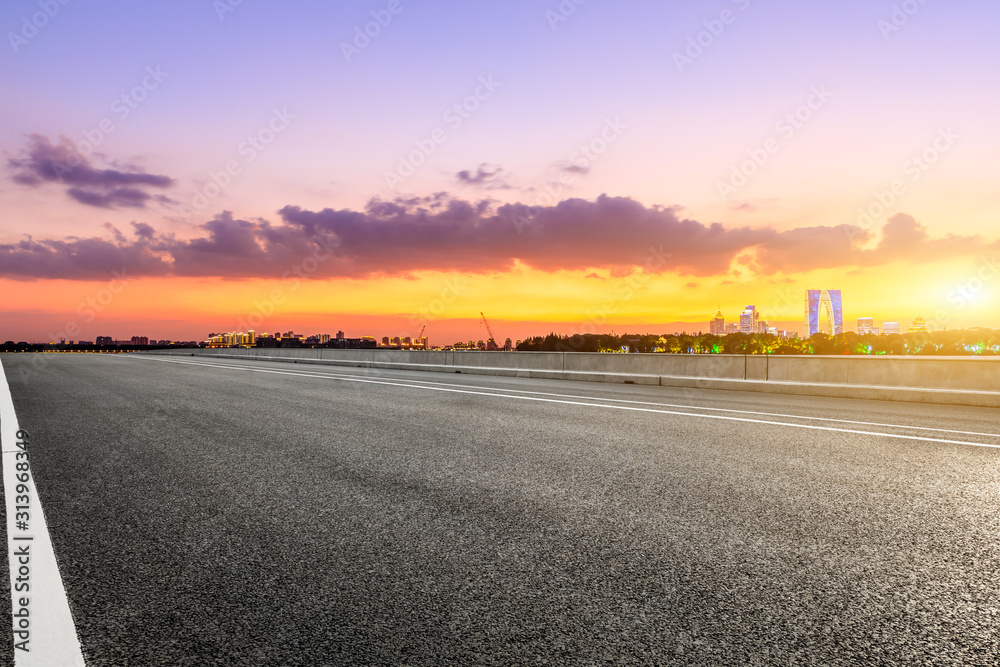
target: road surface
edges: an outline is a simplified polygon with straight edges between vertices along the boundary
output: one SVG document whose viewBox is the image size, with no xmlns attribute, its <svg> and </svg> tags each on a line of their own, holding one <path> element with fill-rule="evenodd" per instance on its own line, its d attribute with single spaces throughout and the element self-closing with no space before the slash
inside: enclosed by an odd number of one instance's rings
<svg viewBox="0 0 1000 667">
<path fill-rule="evenodd" d="M 1 355 L 21 428 L 31 434 L 31 467 L 87 665 L 588 664 L 996 664 L 1000 658 L 1000 413 L 993 409 L 851 400 L 145 355 Z"/>
</svg>

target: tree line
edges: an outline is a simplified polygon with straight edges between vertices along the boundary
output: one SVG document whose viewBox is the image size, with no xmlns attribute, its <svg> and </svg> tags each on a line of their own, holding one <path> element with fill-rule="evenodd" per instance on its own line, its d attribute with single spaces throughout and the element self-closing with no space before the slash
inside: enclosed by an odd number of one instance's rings
<svg viewBox="0 0 1000 667">
<path fill-rule="evenodd" d="M 553 333 L 524 340 L 517 347 L 517 351 L 550 351 L 573 352 L 703 354 L 870 355 L 1000 355 L 1000 330 L 974 328 L 884 335 L 847 333 L 831 336 L 820 333 L 809 338 L 784 340 L 772 334 L 750 334 L 738 333 L 721 336 L 706 334 L 621 334 L 580 334 L 564 336 Z"/>
</svg>

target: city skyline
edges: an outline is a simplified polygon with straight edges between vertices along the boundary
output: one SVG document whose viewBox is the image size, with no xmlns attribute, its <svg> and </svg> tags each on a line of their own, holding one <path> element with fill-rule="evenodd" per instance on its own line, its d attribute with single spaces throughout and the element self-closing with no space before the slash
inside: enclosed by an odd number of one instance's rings
<svg viewBox="0 0 1000 667">
<path fill-rule="evenodd" d="M 325 344 L 337 339 L 374 341 L 378 347 L 402 346 L 417 349 L 432 349 L 440 346 L 429 344 L 428 336 L 385 336 L 368 333 L 347 335 L 342 329 L 332 333 L 295 333 L 294 328 L 285 332 L 277 331 L 236 330 L 225 332 L 211 332 L 206 336 L 189 339 L 172 339 L 133 335 L 128 337 L 98 336 L 93 340 L 60 338 L 56 340 L 6 341 L 39 344 L 59 345 L 134 346 L 182 344 L 203 344 L 223 346 L 252 346 L 261 338 L 282 340 L 295 339 L 304 343 Z M 782 338 L 809 338 L 795 329 L 782 329 L 763 319 L 763 314 L 752 304 L 745 307 L 735 322 L 728 322 L 720 309 L 706 327 L 693 330 L 678 330 L 657 335 L 711 335 L 724 336 L 735 333 L 775 334 Z M 872 317 L 858 317 L 855 329 L 844 328 L 840 333 L 856 333 L 860 335 L 887 335 L 907 332 L 934 331 L 923 317 L 917 316 L 907 328 L 903 329 L 900 322 Z M 489 336 L 456 341 L 456 343 L 483 343 L 491 340 Z M 533 332 L 520 338 L 506 337 L 500 341 L 518 341 L 537 336 L 539 332 Z M 575 331 L 570 334 L 601 335 L 593 331 Z M 960 330 L 988 329 L 988 327 L 968 327 Z M 639 332 L 638 328 L 635 332 L 622 331 L 623 336 Z M 454 344 L 445 343 L 440 345 L 450 347 Z M 651 335 L 648 331 L 639 335 Z"/>
<path fill-rule="evenodd" d="M 499 333 L 705 329 L 718 303 L 756 304 L 772 329 L 801 329 L 801 289 L 835 284 L 852 296 L 846 320 L 877 314 L 894 323 L 924 317 L 932 328 L 999 327 L 997 201 L 990 176 L 1000 136 L 994 125 L 1000 94 L 982 85 L 999 50 L 988 30 L 1000 13 L 993 3 L 926 4 L 900 20 L 890 4 L 851 1 L 827 8 L 736 0 L 714 8 L 641 2 L 629 6 L 515 1 L 499 6 L 366 2 L 342 7 L 306 0 L 298 10 L 243 3 L 180 1 L 168 7 L 116 5 L 117 12 L 84 12 L 72 4 L 7 3 L 0 11 L 6 45 L 0 72 L 15 90 L 0 126 L 0 290 L 4 291 L 2 339 L 90 339 L 115 331 L 151 330 L 168 339 L 197 339 L 213 329 L 324 329 L 331 320 L 353 330 L 412 337 L 425 325 L 436 340 L 478 338 L 477 314 L 484 311 Z M 259 55 L 274 31 L 298 35 L 294 48 Z"/>
</svg>

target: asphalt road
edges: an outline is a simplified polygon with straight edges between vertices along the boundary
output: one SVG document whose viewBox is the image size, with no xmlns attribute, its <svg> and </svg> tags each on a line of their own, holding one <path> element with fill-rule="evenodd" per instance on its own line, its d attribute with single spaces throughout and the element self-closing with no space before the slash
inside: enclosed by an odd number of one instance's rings
<svg viewBox="0 0 1000 667">
<path fill-rule="evenodd" d="M 1000 446 L 1000 413 L 994 409 L 843 400 L 712 391 L 184 358 L 55 354 L 33 364 L 30 355 L 2 355 L 20 423 L 32 436 L 31 465 L 88 665 L 618 664 L 781 665 L 933 664 L 994 665 L 1000 661 L 1000 449 L 974 445 Z"/>
</svg>

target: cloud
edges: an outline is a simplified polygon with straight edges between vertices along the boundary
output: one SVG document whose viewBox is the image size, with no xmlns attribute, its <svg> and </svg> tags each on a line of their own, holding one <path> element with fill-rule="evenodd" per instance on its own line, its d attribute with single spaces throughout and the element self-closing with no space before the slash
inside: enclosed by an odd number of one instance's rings
<svg viewBox="0 0 1000 667">
<path fill-rule="evenodd" d="M 144 208 L 146 201 L 152 196 L 136 188 L 120 188 L 108 189 L 105 193 L 76 187 L 67 189 L 67 194 L 81 203 L 102 208 L 112 208 L 125 207 Z"/>
<path fill-rule="evenodd" d="M 857 262 L 859 257 L 858 246 L 863 244 L 871 238 L 871 233 L 858 227 L 849 225 L 841 225 L 833 227 L 822 226 L 797 228 L 777 233 L 769 242 L 758 247 L 754 258 L 757 264 L 756 270 L 768 274 L 779 272 L 789 273 L 834 267 L 851 265 Z"/>
<path fill-rule="evenodd" d="M 20 279 L 52 278 L 93 279 L 124 267 L 130 275 L 248 278 L 282 278 L 308 265 L 307 278 L 409 276 L 422 271 L 503 273 L 520 264 L 544 271 L 608 271 L 617 276 L 640 266 L 655 272 L 697 277 L 714 275 L 752 279 L 833 267 L 853 268 L 900 261 L 932 261 L 951 256 L 981 252 L 989 245 L 977 237 L 930 238 L 925 228 L 908 215 L 896 215 L 884 227 L 877 245 L 869 250 L 873 233 L 852 226 L 806 227 L 778 232 L 771 228 L 728 227 L 679 217 L 677 208 L 647 207 L 631 199 L 602 195 L 595 200 L 569 199 L 549 207 L 529 207 L 519 203 L 495 206 L 488 200 L 472 202 L 437 193 L 429 196 L 370 201 L 364 210 L 338 209 L 309 210 L 289 205 L 279 211 L 280 222 L 237 219 L 227 211 L 200 225 L 196 237 L 183 240 L 143 222 L 132 222 L 129 235 L 107 225 L 110 238 L 34 240 L 0 244 L 0 275 Z"/>
<path fill-rule="evenodd" d="M 481 163 L 475 171 L 465 170 L 459 171 L 455 176 L 457 181 L 460 185 L 482 187 L 488 189 L 510 189 L 511 187 L 506 181 L 503 168 L 499 166 L 492 166 L 487 163 Z"/>
<path fill-rule="evenodd" d="M 11 244 L 0 244 L 0 275 L 19 280 L 46 279 L 93 280 L 109 281 L 114 270 L 129 276 L 158 276 L 167 275 L 170 267 L 142 238 L 132 242 L 111 242 L 97 238 L 36 241 L 29 237 L 21 241 Z"/>
<path fill-rule="evenodd" d="M 495 212 L 490 207 L 452 198 L 438 211 L 381 204 L 369 208 L 369 215 L 340 210 L 307 211 L 292 205 L 279 211 L 286 224 L 332 235 L 341 243 L 340 251 L 360 275 L 426 270 L 506 271 L 517 261 L 544 270 L 643 266 L 655 251 L 657 268 L 709 274 L 725 270 L 735 250 L 764 241 L 775 233 L 771 230 L 727 229 L 718 224 L 705 226 L 695 221 L 677 219 L 672 209 L 650 209 L 631 199 L 602 196 L 593 202 L 573 198 L 546 208 L 528 207 L 522 204 L 501 205 Z M 387 215 L 371 215 L 377 210 Z M 519 220 L 531 220 L 519 226 Z"/>
<path fill-rule="evenodd" d="M 864 264 L 878 264 L 900 257 L 919 263 L 957 255 L 977 254 L 987 247 L 997 248 L 997 243 L 990 244 L 979 236 L 972 237 L 949 235 L 939 239 L 931 239 L 925 227 L 909 215 L 901 213 L 892 217 L 882 229 L 882 237 L 876 247 L 863 253 Z"/>
<path fill-rule="evenodd" d="M 174 185 L 174 180 L 166 176 L 143 173 L 135 167 L 120 169 L 97 169 L 88 157 L 81 155 L 67 137 L 60 137 L 59 143 L 53 145 L 48 138 L 39 134 L 32 134 L 23 157 L 8 159 L 8 166 L 13 172 L 12 181 L 30 187 L 40 187 L 49 183 L 58 183 L 67 187 L 66 192 L 71 198 L 85 205 L 103 208 L 144 208 L 148 200 L 171 201 L 161 195 L 150 195 L 143 188 L 166 188 Z"/>
<path fill-rule="evenodd" d="M 565 173 L 576 175 L 580 175 L 580 176 L 589 174 L 590 170 L 590 166 L 583 166 L 571 163 L 561 163 L 559 166 L 559 170 Z"/>
</svg>

